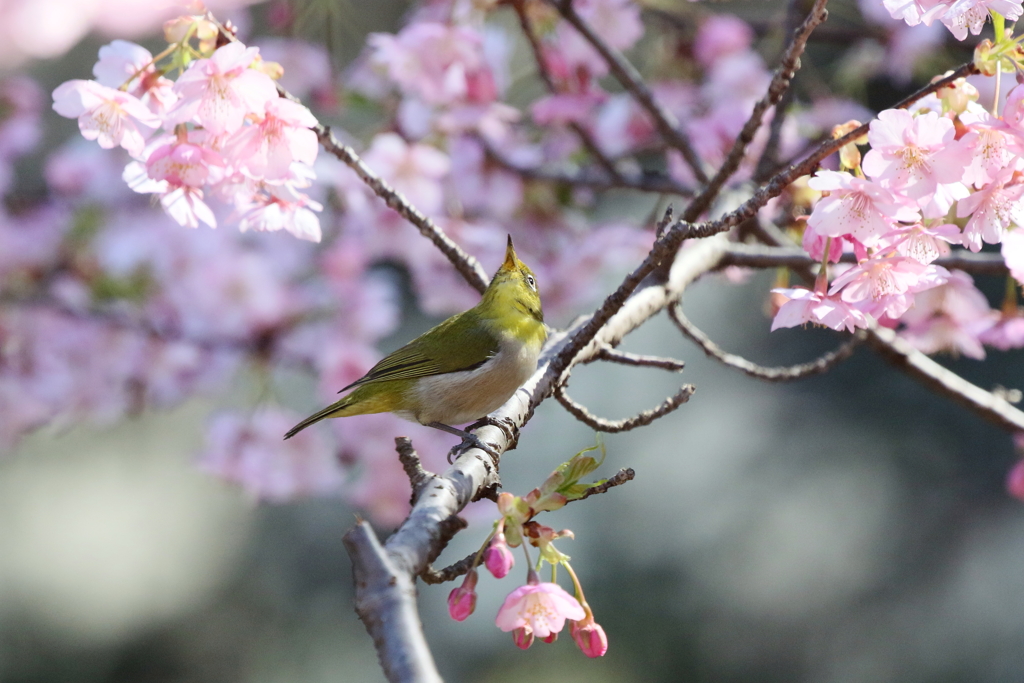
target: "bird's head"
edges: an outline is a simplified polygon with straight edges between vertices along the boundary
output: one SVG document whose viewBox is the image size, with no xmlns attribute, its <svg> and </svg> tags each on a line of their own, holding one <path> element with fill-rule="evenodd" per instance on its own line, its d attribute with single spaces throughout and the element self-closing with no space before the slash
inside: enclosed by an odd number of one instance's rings
<svg viewBox="0 0 1024 683">
<path fill-rule="evenodd" d="M 511 236 L 509 236 L 504 261 L 496 273 L 484 294 L 482 304 L 491 314 L 502 316 L 506 310 L 509 316 L 526 314 L 539 322 L 543 322 L 543 316 L 540 297 L 536 278 L 531 269 L 519 259 L 513 246 Z"/>
</svg>

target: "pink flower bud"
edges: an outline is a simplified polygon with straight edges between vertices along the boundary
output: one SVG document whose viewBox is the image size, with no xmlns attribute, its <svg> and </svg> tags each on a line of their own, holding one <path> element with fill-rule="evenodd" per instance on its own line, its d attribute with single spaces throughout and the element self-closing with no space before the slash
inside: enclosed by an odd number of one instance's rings
<svg viewBox="0 0 1024 683">
<path fill-rule="evenodd" d="M 608 648 L 608 642 L 606 634 L 602 627 L 593 620 L 592 615 L 583 620 L 571 622 L 570 627 L 570 634 L 581 650 L 587 657 L 594 658 L 604 656 Z"/>
<path fill-rule="evenodd" d="M 1006 485 L 1007 491 L 1013 496 L 1024 501 L 1024 460 L 1019 460 L 1009 472 L 1007 476 Z"/>
<path fill-rule="evenodd" d="M 521 649 L 526 650 L 532 645 L 534 638 L 533 631 L 528 627 L 524 626 L 513 630 L 513 637 L 515 645 Z"/>
<path fill-rule="evenodd" d="M 467 574 L 463 584 L 451 592 L 448 598 L 448 605 L 450 616 L 457 621 L 463 621 L 474 611 L 477 597 L 475 590 L 478 578 L 477 574 L 475 570 L 470 570 Z"/>
<path fill-rule="evenodd" d="M 494 577 L 500 579 L 505 577 L 514 565 L 514 557 L 507 544 L 503 533 L 498 533 L 492 540 L 490 544 L 484 553 L 484 564 Z"/>
</svg>

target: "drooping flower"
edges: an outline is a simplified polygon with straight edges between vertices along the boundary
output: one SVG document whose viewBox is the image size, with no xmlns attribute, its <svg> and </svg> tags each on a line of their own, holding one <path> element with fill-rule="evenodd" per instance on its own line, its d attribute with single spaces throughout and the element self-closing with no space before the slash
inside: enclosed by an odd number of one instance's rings
<svg viewBox="0 0 1024 683">
<path fill-rule="evenodd" d="M 868 319 L 862 312 L 852 307 L 837 296 L 830 296 L 804 288 L 795 288 L 791 289 L 775 289 L 771 292 L 783 295 L 788 299 L 779 309 L 772 323 L 772 330 L 784 327 L 795 327 L 809 322 L 826 326 L 836 330 L 844 329 L 851 332 L 868 325 Z"/>
<path fill-rule="evenodd" d="M 566 619 L 578 620 L 583 619 L 585 615 L 583 608 L 576 599 L 555 583 L 527 584 L 516 589 L 508 595 L 498 613 L 496 623 L 499 629 L 508 632 L 527 627 L 531 634 L 542 639 L 563 629 Z"/>
<path fill-rule="evenodd" d="M 900 317 L 913 303 L 912 293 L 941 284 L 948 278 L 948 271 L 938 266 L 922 264 L 916 260 L 900 256 L 889 256 L 864 260 L 834 279 L 829 292 L 831 296 L 841 292 L 842 300 L 857 307 L 861 311 L 878 318 L 884 315 L 894 319 Z"/>
<path fill-rule="evenodd" d="M 992 182 L 969 196 L 960 200 L 957 205 L 957 214 L 958 218 L 971 217 L 964 229 L 962 243 L 972 251 L 979 252 L 983 243 L 996 244 L 1002 241 L 1006 230 L 1012 226 L 1024 226 L 1024 203 L 1020 200 L 1024 192 L 1024 184 L 1006 185 L 1012 179 L 1013 171 L 1005 168 Z"/>
</svg>

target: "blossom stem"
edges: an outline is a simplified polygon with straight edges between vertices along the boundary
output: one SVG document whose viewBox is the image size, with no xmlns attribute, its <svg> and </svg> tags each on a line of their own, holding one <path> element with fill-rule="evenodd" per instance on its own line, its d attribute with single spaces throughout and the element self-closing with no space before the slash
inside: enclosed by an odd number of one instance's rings
<svg viewBox="0 0 1024 683">
<path fill-rule="evenodd" d="M 996 68 L 993 100 L 991 112 L 993 116 L 998 116 L 998 111 L 1001 87 L 1002 59 L 996 59 Z M 1000 14 L 996 12 L 991 12 L 992 16 L 995 41 L 996 45 L 1001 45 L 1005 39 L 1005 18 Z"/>
<path fill-rule="evenodd" d="M 1004 299 L 1002 307 L 1002 311 L 1005 316 L 1010 316 L 1016 314 L 1018 306 L 1017 286 L 1016 281 L 1013 277 L 1008 275 L 1006 281 Z"/>
<path fill-rule="evenodd" d="M 569 574 L 574 585 L 575 592 L 575 596 L 580 604 L 588 614 L 592 613 L 587 602 L 586 602 L 582 587 L 577 576 L 568 561 L 563 561 L 562 563 Z"/>
</svg>

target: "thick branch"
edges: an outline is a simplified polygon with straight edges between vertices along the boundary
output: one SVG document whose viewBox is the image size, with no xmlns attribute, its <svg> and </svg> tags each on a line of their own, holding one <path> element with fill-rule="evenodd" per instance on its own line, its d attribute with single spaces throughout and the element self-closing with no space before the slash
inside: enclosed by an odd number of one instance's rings
<svg viewBox="0 0 1024 683">
<path fill-rule="evenodd" d="M 791 81 L 800 65 L 800 57 L 813 30 L 827 18 L 828 14 L 825 8 L 828 0 L 816 0 L 812 10 L 795 33 L 775 72 L 764 97 L 758 101 L 723 163 L 714 176 L 689 205 L 683 214 L 683 220 L 693 221 L 706 211 L 728 179 L 736 172 L 750 143 L 761 126 L 763 117 L 769 108 L 776 105 L 788 89 Z"/>
<path fill-rule="evenodd" d="M 947 397 L 985 419 L 1011 432 L 1024 431 L 1024 413 L 995 393 L 980 388 L 939 364 L 916 349 L 890 329 L 878 327 L 869 331 L 868 344 L 891 364 L 913 377 L 936 393 Z"/>
<path fill-rule="evenodd" d="M 721 267 L 732 265 L 754 268 L 775 268 L 782 267 L 794 269 L 812 268 L 820 264 L 799 247 L 777 247 L 754 244 L 733 243 L 721 260 Z M 956 269 L 976 274 L 1003 276 L 1009 272 L 1002 256 L 998 253 L 988 252 L 973 253 L 968 251 L 958 250 L 948 256 L 939 258 L 932 263 L 950 269 Z M 844 253 L 839 262 L 848 263 L 856 263 L 856 256 L 851 253 Z"/>
<path fill-rule="evenodd" d="M 552 0 L 561 14 L 598 52 L 607 63 L 611 72 L 620 83 L 649 114 L 659 132 L 669 145 L 679 151 L 691 169 L 696 179 L 703 184 L 707 182 L 707 174 L 687 135 L 681 128 L 678 120 L 671 111 L 659 104 L 635 67 L 624 58 L 622 54 L 608 45 L 580 16 L 573 7 L 571 0 Z"/>
<path fill-rule="evenodd" d="M 657 407 L 640 413 L 632 417 L 620 420 L 610 420 L 593 415 L 586 407 L 574 401 L 567 395 L 564 384 L 556 387 L 554 393 L 555 398 L 577 419 L 597 431 L 615 433 L 624 432 L 647 425 L 660 418 L 674 411 L 689 400 L 695 390 L 694 385 L 686 384 L 677 393 L 666 399 Z"/>
<path fill-rule="evenodd" d="M 442 679 L 435 666 L 423 630 L 416 606 L 416 587 L 412 576 L 396 567 L 393 560 L 380 544 L 370 525 L 361 520 L 345 534 L 343 541 L 352 560 L 356 590 L 355 609 L 372 637 L 384 672 L 390 681 L 400 681 L 404 683 L 441 683 Z"/>
<path fill-rule="evenodd" d="M 758 365 L 738 355 L 725 352 L 684 315 L 681 302 L 669 308 L 669 315 L 682 332 L 699 346 L 710 357 L 730 367 L 736 368 L 750 376 L 773 382 L 784 382 L 824 373 L 853 354 L 854 350 L 865 340 L 866 334 L 859 333 L 835 349 L 810 362 L 790 366 L 776 367 L 767 367 Z"/>
</svg>

